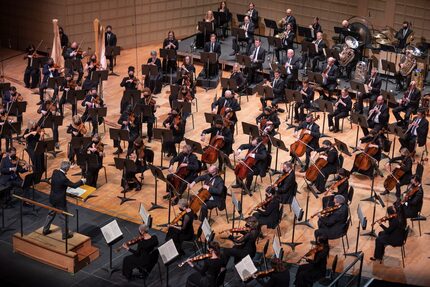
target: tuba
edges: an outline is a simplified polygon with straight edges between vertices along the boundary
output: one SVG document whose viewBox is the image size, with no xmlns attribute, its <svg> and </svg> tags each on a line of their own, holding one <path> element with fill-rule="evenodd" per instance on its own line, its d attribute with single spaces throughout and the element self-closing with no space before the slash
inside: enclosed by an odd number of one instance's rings
<svg viewBox="0 0 430 287">
<path fill-rule="evenodd" d="M 406 54 L 402 56 L 401 60 L 399 65 L 401 65 L 399 71 L 402 76 L 405 77 L 409 75 L 415 67 L 416 65 L 416 60 L 412 53 L 407 52 Z"/>
<path fill-rule="evenodd" d="M 355 73 L 354 76 L 354 80 L 364 83 L 366 79 L 368 72 L 368 68 L 367 64 L 363 61 L 359 61 L 356 65 Z"/>
<path fill-rule="evenodd" d="M 355 50 L 359 45 L 359 44 L 357 40 L 351 36 L 347 36 L 345 39 L 345 43 L 341 52 L 339 55 L 339 61 L 340 65 L 344 67 L 351 63 L 355 57 Z"/>
</svg>

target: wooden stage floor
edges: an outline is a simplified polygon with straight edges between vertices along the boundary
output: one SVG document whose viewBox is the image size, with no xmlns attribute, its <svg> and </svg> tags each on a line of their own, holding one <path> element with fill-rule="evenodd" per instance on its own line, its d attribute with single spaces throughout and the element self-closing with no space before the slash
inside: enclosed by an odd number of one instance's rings
<svg viewBox="0 0 430 287">
<path fill-rule="evenodd" d="M 106 119 L 106 133 L 102 134 L 104 143 L 106 143 L 104 164 L 107 172 L 108 183 L 105 183 L 103 170 L 100 171 L 99 186 L 95 193 L 96 197 L 90 199 L 82 205 L 91 209 L 138 223 L 142 221 L 138 213 L 140 202 L 148 209 L 154 198 L 154 178 L 147 171 L 142 190 L 129 192 L 127 196 L 136 200 L 121 205 L 117 196 L 121 194 L 120 180 L 122 174 L 111 165 L 113 161 L 113 142 L 109 139 L 108 128 L 119 126 L 115 123 L 119 117 L 119 104 L 122 94 L 122 89 L 119 84 L 130 65 L 138 66 L 147 60 L 150 50 L 158 50 L 158 46 L 151 45 L 140 48 L 122 51 L 115 68 L 120 77 L 110 77 L 104 84 L 104 98 L 108 108 L 108 115 Z M 429 225 L 427 221 L 423 221 L 421 225 L 423 234 L 419 236 L 417 223 L 416 223 L 406 245 L 406 267 L 402 268 L 400 248 L 387 247 L 384 264 L 375 263 L 369 260 L 373 253 L 374 239 L 366 236 L 360 236 L 359 249 L 365 253 L 364 276 L 386 280 L 430 287 L 430 275 L 426 267 L 430 253 L 427 248 Z M 12 83 L 29 103 L 27 111 L 24 115 L 24 128 L 28 119 L 38 119 L 36 103 L 40 97 L 24 87 L 22 79 L 26 63 L 20 55 L 4 62 L 5 80 Z M 357 207 L 359 203 L 370 223 L 372 219 L 373 203 L 360 200 L 369 196 L 371 182 L 367 177 L 353 175 L 349 182 L 355 189 L 355 194 L 351 209 L 353 223 L 348 232 L 350 246 L 349 252 L 354 251 L 357 231 Z M 210 105 L 215 95 L 220 95 L 220 88 L 213 90 L 205 91 L 199 88 L 197 93 L 199 113 L 194 112 L 194 128 L 190 116 L 187 122 L 186 137 L 199 142 L 201 130 L 209 126 L 205 122 L 203 112 L 210 112 Z M 295 262 L 311 248 L 310 241 L 314 239 L 313 229 L 303 226 L 296 226 L 295 241 L 302 242 L 294 252 L 287 246 L 283 245 L 285 258 L 289 262 Z M 60 136 L 61 151 L 56 158 L 48 157 L 48 175 L 54 169 L 59 167 L 60 161 L 66 158 L 67 145 L 71 138 L 65 131 L 71 120 L 71 106 L 66 106 L 64 123 L 59 132 Z M 260 103 L 258 97 L 254 95 L 249 97 L 249 103 L 242 97 L 242 110 L 237 114 L 240 121 L 255 123 L 255 119 L 259 112 Z M 344 133 L 332 134 L 325 128 L 332 142 L 334 136 L 352 146 L 355 145 L 356 127 L 351 128 L 348 121 L 345 121 Z M 166 86 L 156 100 L 160 107 L 157 112 L 159 127 L 169 111 L 168 97 L 165 93 L 170 89 Z M 331 259 L 338 253 L 340 259 L 337 270 L 341 271 L 351 260 L 350 256 L 344 259 L 341 240 L 330 241 L 332 248 L 330 254 Z M 282 234 L 282 241 L 291 241 L 293 216 L 288 207 L 281 224 Z M 224 247 L 230 243 L 220 238 L 219 231 L 230 228 L 226 221 L 224 214 L 220 212 L 219 216 L 212 216 L 215 220 L 211 227 L 217 232 L 216 238 Z M 286 131 L 285 114 L 280 114 L 282 124 L 279 130 L 286 145 L 289 146 L 294 140 L 291 129 Z M 154 222 L 154 229 L 158 224 L 167 222 L 167 209 L 158 209 L 151 212 Z M 303 183 L 303 174 L 297 172 L 300 192 L 296 197 L 304 209 L 306 201 L 306 193 Z M 260 196 L 258 192 L 252 197 L 244 197 L 243 209 L 246 213 L 260 201 Z M 321 209 L 321 199 L 315 199 L 311 194 L 309 213 L 311 214 Z M 155 163 L 160 164 L 160 142 L 154 141 L 148 144 L 155 152 Z M 242 128 L 239 124 L 239 134 L 235 136 L 235 147 L 248 141 L 248 137 L 242 134 Z M 257 188 L 263 197 L 265 188 L 270 184 L 268 176 L 258 183 Z M 168 203 L 161 198 L 165 193 L 165 187 L 159 184 L 158 203 L 167 208 Z M 425 194 L 423 216 L 430 216 L 429 196 Z M 1 58 L 17 55 L 17 51 L 0 49 Z M 376 177 L 375 188 L 378 192 L 382 190 L 383 177 Z M 227 171 L 226 185 L 230 186 L 234 180 L 233 171 Z M 353 162 L 353 157 L 345 157 L 344 168 L 351 169 Z M 278 162 L 289 160 L 290 156 L 280 150 Z M 42 192 L 49 193 L 49 185 L 42 183 L 36 187 Z M 392 204 L 395 198 L 392 192 L 391 195 L 383 197 L 387 205 Z M 429 172 L 426 167 L 423 182 L 426 194 Z M 385 215 L 385 209 L 377 206 L 376 219 Z M 274 230 L 264 230 L 267 239 L 273 239 Z M 231 217 L 232 205 L 229 196 L 227 202 L 227 210 Z M 239 190 L 228 189 L 239 197 Z M 259 246 L 260 251 L 266 240 L 261 240 Z M 75 174 L 79 169 L 73 169 L 68 174 Z M 21 151 L 24 146 L 13 143 Z M 168 159 L 164 159 L 164 165 L 168 165 Z M 381 162 L 382 166 L 387 162 L 386 158 Z M 316 220 L 311 220 L 312 224 L 316 227 Z M 83 110 L 80 106 L 78 113 L 82 114 Z M 322 117 L 317 124 L 322 125 Z M 225 71 L 224 76 L 230 76 Z M 276 157 L 273 149 L 272 156 Z M 387 172 L 383 169 L 385 177 Z M 99 129 L 103 132 L 103 126 Z M 77 180 L 77 176 L 71 178 Z M 202 68 L 197 66 L 198 71 Z"/>
</svg>

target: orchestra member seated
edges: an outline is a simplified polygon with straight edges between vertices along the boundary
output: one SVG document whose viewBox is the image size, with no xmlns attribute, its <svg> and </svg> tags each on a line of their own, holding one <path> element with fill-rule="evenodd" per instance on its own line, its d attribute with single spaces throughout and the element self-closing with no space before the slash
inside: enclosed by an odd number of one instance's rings
<svg viewBox="0 0 430 287">
<path fill-rule="evenodd" d="M 400 91 L 404 90 L 404 83 L 406 87 L 409 87 L 412 79 L 412 71 L 416 66 L 416 62 L 415 57 L 410 49 L 406 49 L 404 54 L 400 59 L 399 69 L 396 73 L 395 75 L 396 85 L 396 91 Z M 411 64 L 410 62 L 412 62 L 413 67 L 408 70 L 407 70 Z"/>
<path fill-rule="evenodd" d="M 316 40 L 317 34 L 318 33 L 320 32 L 323 33 L 322 27 L 319 22 L 319 17 L 314 17 L 311 25 L 309 25 L 309 29 L 310 28 L 312 32 L 311 32 L 313 36 L 310 38 L 305 38 L 305 40 L 309 42 L 314 41 Z"/>
<path fill-rule="evenodd" d="M 331 57 L 327 59 L 327 65 L 324 69 L 322 73 L 323 83 L 322 87 L 328 91 L 328 96 L 323 90 L 321 95 L 323 99 L 328 100 L 332 100 L 331 95 L 335 90 L 337 86 L 337 81 L 339 77 L 339 69 L 335 64 L 335 58 Z"/>
<path fill-rule="evenodd" d="M 163 141 L 163 151 L 167 152 L 167 157 L 172 156 L 176 157 L 177 153 L 176 144 L 178 144 L 184 139 L 186 121 L 180 115 L 176 109 L 172 109 L 165 121 L 163 121 L 163 125 L 166 129 L 170 129 L 172 131 L 173 139 L 172 141 L 168 140 Z"/>
<path fill-rule="evenodd" d="M 277 114 L 277 108 L 275 107 L 265 107 L 263 111 L 256 119 L 257 124 L 259 124 L 259 131 L 260 135 L 263 139 L 263 143 L 267 146 L 267 150 L 270 155 L 271 151 L 271 147 L 272 145 L 271 141 L 270 136 L 273 137 L 275 136 L 277 132 L 276 132 L 280 125 L 280 120 Z"/>
<path fill-rule="evenodd" d="M 69 147 L 68 160 L 72 163 L 72 168 L 76 161 L 75 158 L 80 152 L 80 148 L 78 147 L 74 148 L 71 144 L 72 139 L 76 137 L 82 137 L 87 133 L 87 129 L 82 121 L 82 118 L 78 115 L 76 115 L 72 117 L 72 123 L 68 126 L 67 131 L 68 134 L 71 134 L 71 139 Z"/>
<path fill-rule="evenodd" d="M 272 82 L 267 81 L 264 85 L 269 87 L 272 88 L 273 92 L 273 99 L 269 98 L 267 98 L 264 96 L 260 97 L 260 101 L 262 105 L 262 109 L 266 108 L 268 99 L 269 100 L 271 100 L 272 104 L 272 106 L 276 106 L 276 105 L 284 100 L 285 93 L 285 89 L 284 82 L 280 76 L 281 75 L 279 70 L 275 70 L 274 73 L 274 78 Z"/>
<path fill-rule="evenodd" d="M 218 12 L 222 13 L 225 15 L 225 19 L 223 18 L 221 18 L 219 23 L 218 24 L 219 28 L 220 26 L 222 30 L 222 40 L 224 41 L 225 38 L 227 38 L 227 31 L 229 24 L 231 21 L 231 14 L 227 6 L 226 1 L 221 1 L 218 8 Z"/>
<path fill-rule="evenodd" d="M 335 239 L 341 237 L 343 233 L 348 220 L 348 207 L 346 203 L 346 199 L 341 195 L 336 195 L 334 198 L 334 206 L 331 208 L 337 208 L 332 212 L 327 215 L 323 216 L 319 213 L 318 228 L 315 232 L 315 238 L 318 238 L 322 236 L 328 239 Z"/>
<path fill-rule="evenodd" d="M 252 139 L 251 144 L 244 144 L 240 145 L 235 154 L 237 158 L 243 150 L 248 150 L 246 158 L 249 156 L 254 158 L 256 162 L 248 171 L 246 178 L 245 186 L 245 190 L 248 191 L 249 195 L 252 195 L 251 191 L 251 187 L 254 175 L 260 175 L 261 177 L 265 177 L 267 168 L 271 164 L 267 162 L 267 157 L 268 157 L 266 148 L 261 137 L 257 137 Z M 243 187 L 243 183 L 236 178 L 236 184 L 231 186 L 234 188 Z"/>
<path fill-rule="evenodd" d="M 51 58 L 49 58 L 46 63 L 43 67 L 42 72 L 43 76 L 42 81 L 39 87 L 39 92 L 40 100 L 37 104 L 37 105 L 41 105 L 44 101 L 44 95 L 45 91 L 48 87 L 48 84 L 49 78 L 56 78 L 60 76 L 59 70 L 57 68 L 54 63 L 54 60 Z M 55 85 L 53 97 L 55 98 L 57 96 L 58 92 L 58 87 L 56 86 Z"/>
<path fill-rule="evenodd" d="M 374 106 L 376 99 L 380 94 L 381 87 L 382 83 L 382 80 L 378 73 L 378 71 L 377 67 L 373 67 L 370 76 L 366 80 L 364 84 L 367 91 L 368 92 L 364 93 L 359 92 L 357 95 L 356 111 L 362 114 L 363 112 L 363 100 L 369 98 L 369 106 Z"/>
<path fill-rule="evenodd" d="M 24 58 L 27 59 L 27 65 L 24 74 L 24 79 L 25 87 L 28 88 L 35 89 L 39 83 L 40 81 L 40 70 L 39 68 L 35 68 L 33 63 L 38 56 L 37 51 L 36 52 L 33 43 L 26 48 L 27 56 Z"/>
<path fill-rule="evenodd" d="M 404 206 L 405 218 L 413 218 L 417 217 L 422 208 L 423 202 L 423 189 L 421 179 L 418 175 L 413 176 L 409 186 L 405 193 L 403 195 L 401 202 Z"/>
<path fill-rule="evenodd" d="M 81 85 L 84 72 L 83 71 L 83 66 L 81 61 L 86 54 L 88 52 L 78 50 L 79 46 L 78 46 L 77 42 L 73 42 L 69 48 L 67 48 L 64 54 L 65 63 L 66 71 L 69 74 L 73 75 L 75 71 L 78 72 L 78 77 L 76 82 L 80 85 Z"/>
<path fill-rule="evenodd" d="M 293 46 L 295 38 L 295 33 L 293 29 L 292 24 L 287 24 L 286 26 L 286 30 L 283 32 L 283 36 L 282 40 L 281 47 L 275 49 L 275 51 L 276 57 L 278 62 L 281 62 L 280 54 L 282 51 L 286 51 L 290 50 L 290 49 L 294 51 L 294 46 Z"/>
<path fill-rule="evenodd" d="M 163 48 L 166 49 L 177 51 L 179 47 L 179 43 L 177 39 L 175 37 L 174 31 L 169 31 L 168 34 L 167 38 L 163 40 Z M 164 73 L 175 73 L 177 69 L 176 60 L 176 53 L 175 51 L 175 56 L 171 58 L 167 59 L 163 58 L 163 69 Z"/>
<path fill-rule="evenodd" d="M 281 164 L 281 170 L 279 178 L 275 182 L 275 183 L 268 188 L 271 193 L 277 193 L 279 196 L 282 204 L 290 204 L 295 196 L 297 191 L 297 184 L 294 170 L 291 162 L 287 161 Z"/>
<path fill-rule="evenodd" d="M 228 129 L 230 129 L 232 137 L 233 137 L 235 129 L 235 125 L 238 120 L 237 117 L 236 112 L 240 111 L 241 107 L 230 90 L 226 90 L 223 97 L 218 98 L 216 101 L 211 104 L 212 112 L 222 116 L 228 121 Z"/>
<path fill-rule="evenodd" d="M 131 153 L 133 149 L 133 143 L 135 139 L 139 136 L 139 124 L 138 119 L 135 115 L 130 104 L 126 109 L 124 113 L 122 113 L 117 123 L 121 125 L 121 130 L 128 130 L 129 132 L 129 137 L 127 155 L 131 154 Z M 122 149 L 120 140 L 118 140 L 114 139 L 114 147 L 118 149 L 112 154 L 116 155 L 120 155 L 123 151 Z"/>
<path fill-rule="evenodd" d="M 262 226 L 266 226 L 273 229 L 277 226 L 280 219 L 280 204 L 281 204 L 279 195 L 275 192 L 274 194 L 266 191 L 266 197 L 265 202 L 268 203 L 260 207 L 254 212 L 252 216 L 256 218 L 258 222 L 260 227 Z"/>
<path fill-rule="evenodd" d="M 178 202 L 178 206 L 180 213 L 184 212 L 181 218 L 179 224 L 169 224 L 167 233 L 165 239 L 165 241 L 172 239 L 180 256 L 185 254 L 182 248 L 183 241 L 193 240 L 194 235 L 193 222 L 195 214 L 189 207 L 189 203 L 188 203 L 187 199 L 180 199 Z"/>
<path fill-rule="evenodd" d="M 411 28 L 408 26 L 410 26 L 409 23 L 410 22 L 404 21 L 402 25 L 402 28 L 396 33 L 395 37 L 398 41 L 397 49 L 404 49 L 409 43 L 408 44 L 409 37 L 413 32 Z"/>
<path fill-rule="evenodd" d="M 212 241 L 208 243 L 208 253 L 210 257 L 202 261 L 203 262 L 200 266 L 194 264 L 191 258 L 186 261 L 190 267 L 196 270 L 196 272 L 194 272 L 187 278 L 186 287 L 218 287 L 217 284 L 218 276 L 224 266 L 223 262 L 221 258 L 220 246 L 218 242 Z"/>
<path fill-rule="evenodd" d="M 60 114 L 58 110 L 56 102 L 49 99 L 44 102 L 39 108 L 37 112 L 41 114 L 42 115 L 38 122 L 38 126 L 42 128 L 52 128 L 53 135 L 53 139 L 55 143 L 55 148 L 58 149 L 60 148 L 59 141 L 59 137 L 58 126 L 53 117 L 60 116 Z M 52 122 L 52 125 L 48 126 L 46 126 L 48 122 Z"/>
<path fill-rule="evenodd" d="M 254 41 L 254 47 L 251 48 L 249 52 L 251 62 L 251 66 L 248 70 L 247 80 L 248 84 L 257 83 L 257 82 L 259 78 L 257 75 L 256 71 L 262 69 L 262 66 L 265 60 L 266 51 L 265 50 L 261 45 L 261 40 L 257 37 Z"/>
<path fill-rule="evenodd" d="M 383 231 L 379 232 L 378 236 L 376 238 L 375 244 L 374 253 L 370 260 L 375 261 L 377 260 L 382 261 L 385 251 L 385 247 L 389 245 L 394 246 L 401 246 L 403 243 L 404 235 L 406 224 L 406 219 L 403 213 L 402 207 L 400 205 L 397 211 L 394 206 L 389 206 L 387 209 L 387 215 L 388 227 L 381 222 L 379 224 Z"/>
<path fill-rule="evenodd" d="M 151 57 L 147 60 L 147 64 L 149 65 L 156 66 L 157 68 L 157 72 L 158 73 L 149 75 L 149 77 L 145 77 L 145 87 L 149 88 L 153 94 L 158 94 L 161 92 L 162 84 L 162 65 L 161 61 L 157 56 L 157 52 L 155 51 L 151 51 L 150 53 Z"/>
<path fill-rule="evenodd" d="M 234 263 L 237 263 L 248 255 L 252 258 L 256 255 L 256 241 L 260 233 L 257 219 L 252 216 L 245 219 L 245 228 L 237 228 L 242 231 L 236 231 L 241 234 L 239 236 L 229 235 L 229 239 L 233 241 L 234 246 L 230 248 L 224 248 L 223 253 L 224 266 L 229 262 L 230 257 L 234 257 Z"/>
<path fill-rule="evenodd" d="M 101 65 L 97 61 L 97 57 L 94 53 L 90 58 L 88 62 L 86 64 L 84 69 L 87 73 L 87 75 L 82 85 L 82 89 L 86 91 L 91 90 L 89 89 L 96 88 L 97 90 L 98 83 L 99 85 L 98 81 L 92 79 L 92 76 L 94 72 L 99 70 L 102 69 Z"/>
<path fill-rule="evenodd" d="M 312 60 L 312 64 L 311 69 L 314 72 L 318 70 L 319 72 L 318 62 L 323 62 L 326 58 L 326 54 L 325 56 L 324 50 L 327 49 L 327 45 L 323 39 L 323 33 L 321 32 L 317 32 L 316 35 L 316 40 L 312 43 L 315 45 L 315 49 L 316 53 L 310 55 Z M 304 57 L 303 62 L 305 59 Z"/>
<path fill-rule="evenodd" d="M 127 183 L 122 183 L 125 185 L 126 189 L 134 187 L 136 191 L 140 191 L 141 189 L 143 178 L 143 174 L 148 168 L 147 164 L 147 160 L 150 156 L 149 155 L 150 151 L 153 159 L 153 152 L 146 148 L 142 138 L 138 137 L 134 140 L 131 153 L 128 156 L 130 160 L 134 161 L 136 168 L 135 170 L 126 170 L 126 177 Z M 138 179 L 136 175 L 140 173 L 141 175 L 141 180 Z"/>
<path fill-rule="evenodd" d="M 210 10 L 208 11 L 207 11 L 204 18 L 201 22 L 211 23 L 211 29 L 209 30 L 199 31 L 196 36 L 196 40 L 195 44 L 197 49 L 202 49 L 204 48 L 204 44 L 209 41 L 210 37 L 211 34 L 214 33 L 215 29 L 215 19 L 212 11 Z M 197 29 L 199 28 L 197 25 Z"/>
<path fill-rule="evenodd" d="M 177 84 L 180 85 L 183 81 L 182 77 L 183 78 L 186 75 L 188 75 L 190 82 L 191 80 L 191 85 L 193 85 L 193 80 L 196 70 L 193 64 L 190 56 L 185 56 L 183 60 L 182 64 L 180 68 L 180 77 L 178 77 L 178 79 Z"/>
<path fill-rule="evenodd" d="M 314 99 L 314 90 L 313 88 L 309 86 L 309 82 L 306 78 L 302 83 L 302 87 L 298 90 L 302 96 L 302 102 L 296 102 L 294 106 L 295 111 L 294 118 L 296 123 L 301 122 L 305 120 L 305 116 L 304 109 L 308 110 L 312 107 L 312 103 Z"/>
<path fill-rule="evenodd" d="M 369 111 L 367 120 L 368 126 L 376 132 L 378 132 L 382 129 L 386 127 L 388 125 L 389 117 L 389 110 L 388 106 L 385 102 L 383 96 L 378 96 L 375 104 Z M 366 128 L 361 127 L 365 136 L 369 135 L 369 130 Z"/>
<path fill-rule="evenodd" d="M 202 205 L 200 212 L 199 220 L 203 222 L 204 218 L 208 218 L 208 211 L 214 208 L 218 208 L 220 210 L 224 210 L 225 208 L 226 191 L 224 181 L 220 175 L 217 165 L 211 165 L 208 169 L 206 174 L 197 177 L 190 183 L 189 188 L 193 188 L 195 184 L 199 182 L 203 182 L 202 189 L 208 190 L 211 195 L 210 199 L 205 201 L 205 204 Z"/>
<path fill-rule="evenodd" d="M 237 90 L 231 91 L 234 92 L 239 92 L 244 91 L 246 84 L 246 79 L 243 74 L 241 70 L 240 66 L 238 63 L 234 63 L 233 66 L 232 70 L 232 74 L 230 75 L 230 79 L 233 79 L 237 86 Z M 224 96 L 225 92 L 225 90 L 227 89 L 223 88 L 222 96 Z"/>
<path fill-rule="evenodd" d="M 255 273 L 252 277 L 257 279 L 261 286 L 268 287 L 281 287 L 285 286 L 286 282 L 290 282 L 290 274 L 289 270 L 285 265 L 281 259 L 275 257 L 271 259 L 271 268 L 272 272 L 268 272 L 262 271 Z M 264 277 L 268 278 L 268 280 L 264 282 L 261 278 Z"/>
<path fill-rule="evenodd" d="M 211 78 L 217 76 L 219 71 L 218 64 L 218 60 L 221 55 L 221 46 L 217 40 L 216 36 L 215 34 L 211 34 L 210 39 L 210 41 L 205 43 L 204 48 L 204 52 L 211 53 L 216 53 L 217 62 L 212 64 L 213 63 L 205 63 L 205 66 L 202 72 L 205 73 L 206 78 Z"/>
<path fill-rule="evenodd" d="M 290 24 L 292 29 L 292 31 L 296 32 L 297 26 L 296 19 L 293 15 L 292 13 L 292 9 L 289 8 L 285 10 L 286 15 L 285 17 L 281 19 L 281 25 L 282 23 L 284 27 L 280 28 L 282 29 L 277 30 L 277 33 L 279 33 L 283 31 L 282 28 L 285 29 L 288 24 Z"/>
<path fill-rule="evenodd" d="M 19 159 L 16 154 L 16 148 L 12 146 L 9 150 L 1 160 L 0 165 L 0 185 L 5 186 L 9 189 L 21 189 L 22 183 L 23 181 L 20 174 L 28 171 L 28 164 L 22 165 L 18 163 Z"/>
<path fill-rule="evenodd" d="M 328 120 L 329 130 L 335 133 L 339 132 L 340 131 L 339 127 L 339 123 L 340 119 L 348 117 L 352 108 L 352 101 L 347 88 L 344 88 L 341 90 L 341 94 L 338 100 L 335 104 L 335 108 L 336 108 L 333 112 L 328 114 Z M 334 118 L 334 123 L 333 121 Z"/>
<path fill-rule="evenodd" d="M 97 183 L 99 172 L 99 170 L 103 167 L 104 149 L 104 145 L 101 141 L 100 135 L 96 134 L 92 136 L 92 140 L 88 146 L 86 148 L 86 153 L 88 154 L 92 154 L 96 155 L 96 162 L 92 162 L 88 166 L 86 170 L 86 173 L 87 185 L 97 188 Z"/>
<path fill-rule="evenodd" d="M 294 283 L 296 287 L 312 287 L 314 283 L 323 278 L 326 274 L 326 269 L 327 261 L 329 254 L 329 246 L 327 237 L 323 236 L 319 236 L 317 239 L 317 246 L 309 252 L 309 256 L 313 255 L 313 258 L 305 258 L 307 262 L 306 264 L 299 265 L 299 267 L 296 274 L 296 278 Z"/>
<path fill-rule="evenodd" d="M 108 47 L 115 47 L 117 44 L 117 40 L 116 33 L 115 35 L 112 31 L 112 27 L 111 25 L 107 25 L 106 27 L 105 38 L 105 48 Z M 114 63 L 114 56 L 107 54 L 106 57 L 107 60 L 109 60 L 109 70 L 113 71 Z"/>
<path fill-rule="evenodd" d="M 319 139 L 321 135 L 320 132 L 320 128 L 318 124 L 316 124 L 314 118 L 312 114 L 308 114 L 305 119 L 305 121 L 301 122 L 295 129 L 294 136 L 297 138 L 301 137 L 299 131 L 304 130 L 303 132 L 312 136 L 312 140 L 307 144 L 306 149 L 306 158 L 304 166 L 300 159 L 291 150 L 290 152 L 291 158 L 291 162 L 298 161 L 302 167 L 301 172 L 305 172 L 309 166 L 311 152 L 319 147 Z"/>
<path fill-rule="evenodd" d="M 252 2 L 250 2 L 248 7 L 249 7 L 247 12 L 246 14 L 250 19 L 254 25 L 255 28 L 258 28 L 259 24 L 258 21 L 259 19 L 258 12 L 255 8 L 255 4 Z"/>
<path fill-rule="evenodd" d="M 389 161 L 389 164 L 394 163 L 398 163 L 397 167 L 401 169 L 404 173 L 399 179 L 398 177 L 398 181 L 396 185 L 396 196 L 399 200 L 401 193 L 401 187 L 409 184 L 411 180 L 412 176 L 412 170 L 413 160 L 409 151 L 407 148 L 402 148 L 400 151 L 401 156 L 391 158 Z M 380 195 L 386 195 L 390 193 L 387 189 Z M 394 170 L 395 167 L 391 166 L 390 167 L 391 170 Z"/>
<path fill-rule="evenodd" d="M 375 129 L 371 131 L 369 135 L 362 138 L 360 140 L 361 143 L 364 144 L 364 148 L 372 149 L 375 148 L 376 152 L 370 157 L 371 163 L 370 168 L 363 170 L 356 161 L 358 154 L 357 155 L 350 173 L 356 172 L 365 175 L 371 178 L 373 178 L 376 172 L 378 172 L 379 161 L 381 160 L 382 150 L 384 147 L 387 139 L 383 133 L 376 132 Z M 365 149 L 360 149 L 361 152 L 365 152 Z M 370 155 L 366 154 L 365 156 L 367 157 Z"/>
<path fill-rule="evenodd" d="M 401 126 L 406 126 L 409 122 L 410 116 L 417 111 L 420 102 L 421 94 L 420 90 L 416 86 L 416 81 L 411 81 L 409 88 L 405 93 L 403 97 L 399 103 L 398 107 L 393 108 L 393 114 L 397 120 L 397 124 Z M 401 117 L 400 112 L 405 112 L 404 118 Z"/>
<path fill-rule="evenodd" d="M 133 90 L 133 91 L 137 90 L 138 86 L 139 80 L 134 74 L 135 73 L 135 69 L 133 66 L 129 66 L 128 69 L 128 76 L 123 78 L 120 84 L 120 86 L 125 88 L 123 95 L 121 99 L 120 108 L 120 113 L 122 114 L 125 110 L 127 106 L 131 104 L 128 97 L 125 97 L 125 92 Z"/>
<path fill-rule="evenodd" d="M 348 20 L 343 20 L 341 23 L 342 32 L 351 32 L 351 26 Z M 342 33 L 339 35 L 339 43 L 341 44 L 345 43 L 346 34 Z"/>
<path fill-rule="evenodd" d="M 240 50 L 239 42 L 246 42 L 247 45 L 246 52 L 248 55 L 254 39 L 254 31 L 255 27 L 251 20 L 250 20 L 249 16 L 245 16 L 243 25 L 239 27 L 245 31 L 245 38 L 238 37 L 240 38 L 238 39 L 235 37 L 232 38 L 232 43 L 233 53 L 229 55 L 232 56 L 239 54 Z"/>
<path fill-rule="evenodd" d="M 286 73 L 284 83 L 285 81 L 285 86 L 290 89 L 294 89 L 294 85 L 295 83 L 298 79 L 298 73 L 300 66 L 300 58 L 296 56 L 295 57 L 295 53 L 293 49 L 288 49 L 287 52 L 287 58 L 284 65 L 286 70 Z"/>
<path fill-rule="evenodd" d="M 141 270 L 145 269 L 151 265 L 151 253 L 156 251 L 159 242 L 157 236 L 149 234 L 149 229 L 147 225 L 141 224 L 138 229 L 139 229 L 139 235 L 135 238 L 127 242 L 123 243 L 122 248 L 130 252 L 131 254 L 124 257 L 123 262 L 122 272 L 123 276 L 127 278 L 127 280 L 131 280 L 132 278 L 133 269 L 137 268 Z M 130 247 L 135 244 L 137 245 L 136 251 Z"/>
<path fill-rule="evenodd" d="M 400 141 L 402 147 L 406 147 L 409 151 L 409 152 L 414 153 L 416 149 L 416 144 L 419 147 L 425 146 L 428 133 L 429 126 L 429 122 L 426 118 L 426 113 L 425 109 L 418 109 L 416 117 L 412 120 L 407 129 L 405 133 L 405 138 L 399 138 L 399 143 Z"/>
<path fill-rule="evenodd" d="M 209 128 L 202 131 L 200 137 L 201 135 L 201 141 L 205 143 L 205 136 L 206 134 L 210 134 L 210 138 L 209 143 L 216 137 L 221 138 L 224 140 L 224 146 L 219 150 L 222 152 L 227 155 L 229 155 L 232 153 L 233 135 L 228 127 L 225 127 L 224 123 L 222 119 L 216 119 L 213 125 Z M 222 164 L 221 166 L 222 161 L 219 156 L 218 160 L 219 164 L 219 168 L 221 169 Z"/>
<path fill-rule="evenodd" d="M 103 117 L 99 116 L 95 116 L 95 117 L 90 114 L 90 110 L 104 107 L 104 103 L 100 96 L 97 93 L 97 89 L 93 87 L 90 91 L 90 92 L 82 102 L 81 104 L 84 108 L 85 106 L 85 111 L 82 116 L 82 122 L 91 122 L 92 126 L 92 136 L 98 133 L 98 129 L 99 125 L 103 123 L 104 119 Z"/>
<path fill-rule="evenodd" d="M 323 208 L 330 207 L 334 206 L 334 197 L 337 195 L 341 195 L 346 199 L 348 199 L 349 195 L 349 182 L 348 180 L 350 175 L 348 171 L 344 168 L 340 168 L 338 172 L 339 177 L 335 183 L 327 189 L 322 200 L 322 202 Z M 337 186 L 336 190 L 335 191 L 334 187 Z"/>
<path fill-rule="evenodd" d="M 149 144 L 152 140 L 153 134 L 153 126 L 155 122 L 155 114 L 157 110 L 157 107 L 156 102 L 152 97 L 151 90 L 147 88 L 144 88 L 142 92 L 143 97 L 139 100 L 138 105 L 140 105 L 143 109 L 148 108 L 149 108 L 149 115 L 141 116 L 141 123 L 146 123 L 147 125 L 147 139 Z"/>
<path fill-rule="evenodd" d="M 324 158 L 328 162 L 325 166 L 318 171 L 317 178 L 315 182 L 315 186 L 320 193 L 323 193 L 325 190 L 325 185 L 330 174 L 336 174 L 339 164 L 339 157 L 338 152 L 336 148 L 329 139 L 322 142 L 322 147 L 315 149 L 316 152 L 320 153 L 320 157 Z"/>
</svg>

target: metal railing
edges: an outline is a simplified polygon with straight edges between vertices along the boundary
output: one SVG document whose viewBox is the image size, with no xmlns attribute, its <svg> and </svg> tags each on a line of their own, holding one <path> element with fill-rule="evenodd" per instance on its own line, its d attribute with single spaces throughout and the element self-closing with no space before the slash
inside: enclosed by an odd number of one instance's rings
<svg viewBox="0 0 430 287">
<path fill-rule="evenodd" d="M 361 283 L 362 271 L 364 257 L 364 253 L 360 252 L 350 264 L 344 269 L 342 273 L 338 274 L 338 276 L 333 280 L 329 286 L 330 287 L 336 286 L 340 286 L 344 287 L 351 286 L 350 284 L 354 282 L 355 281 L 357 282 L 356 286 L 360 286 Z M 355 275 L 347 274 L 349 270 L 353 268 L 359 261 L 359 270 L 358 274 Z M 345 276 L 351 276 L 351 278 L 345 283 L 339 284 L 342 279 L 347 277 Z"/>
</svg>

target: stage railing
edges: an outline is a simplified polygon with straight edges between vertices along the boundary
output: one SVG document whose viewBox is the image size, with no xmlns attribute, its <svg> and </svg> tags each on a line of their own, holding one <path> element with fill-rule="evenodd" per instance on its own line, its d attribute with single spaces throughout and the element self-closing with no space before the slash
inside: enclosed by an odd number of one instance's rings
<svg viewBox="0 0 430 287">
<path fill-rule="evenodd" d="M 342 273 L 338 274 L 336 278 L 332 281 L 329 287 L 340 286 L 344 287 L 351 286 L 352 283 L 356 282 L 357 283 L 353 285 L 355 286 L 359 286 L 361 285 L 362 275 L 362 269 L 363 265 L 364 255 L 361 251 L 348 266 L 344 269 Z M 357 274 L 348 274 L 348 271 L 354 267 L 355 267 L 358 262 L 359 264 L 359 270 Z M 347 280 L 346 284 L 343 282 L 339 282 L 343 279 Z M 352 278 L 347 278 L 347 276 L 349 276 Z M 332 271 L 335 272 L 335 270 Z"/>
</svg>

